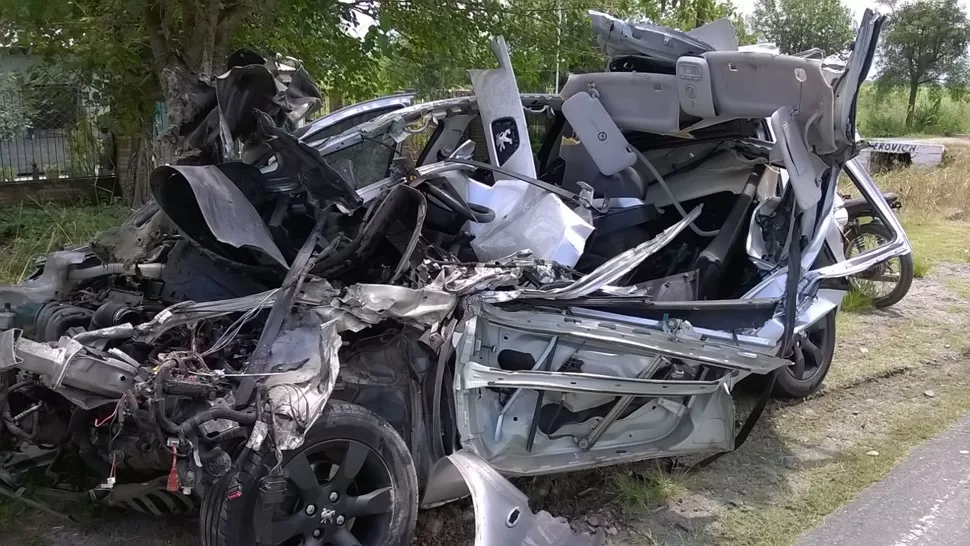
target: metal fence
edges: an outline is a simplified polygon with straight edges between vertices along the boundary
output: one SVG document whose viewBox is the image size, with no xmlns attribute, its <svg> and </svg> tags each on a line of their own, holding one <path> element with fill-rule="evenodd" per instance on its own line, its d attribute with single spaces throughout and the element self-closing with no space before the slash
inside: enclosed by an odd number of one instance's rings
<svg viewBox="0 0 970 546">
<path fill-rule="evenodd" d="M 19 183 L 31 181 L 88 178 L 114 175 L 115 163 L 114 136 L 97 126 L 98 108 L 88 98 L 84 90 L 72 85 L 55 84 L 9 85 L 6 92 L 0 95 L 0 116 L 6 116 L 0 132 L 0 183 Z"/>
</svg>

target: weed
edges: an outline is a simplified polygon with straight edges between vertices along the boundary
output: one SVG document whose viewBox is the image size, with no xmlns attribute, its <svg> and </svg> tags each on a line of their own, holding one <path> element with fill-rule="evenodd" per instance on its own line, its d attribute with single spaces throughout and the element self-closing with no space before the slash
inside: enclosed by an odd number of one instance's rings
<svg viewBox="0 0 970 546">
<path fill-rule="evenodd" d="M 913 270 L 914 278 L 923 278 L 928 275 L 932 267 L 932 263 L 921 255 L 913 254 Z"/>
<path fill-rule="evenodd" d="M 854 289 L 848 292 L 842 300 L 841 311 L 848 312 L 860 312 L 871 308 L 873 303 L 874 298 L 870 295 L 858 290 Z"/>
<path fill-rule="evenodd" d="M 883 191 L 893 192 L 899 195 L 901 200 L 903 217 L 908 225 L 932 224 L 944 221 L 961 222 L 970 210 L 970 178 L 966 174 L 970 169 L 970 147 L 956 141 L 946 145 L 944 165 L 934 168 L 921 168 L 917 167 L 900 169 L 874 175 L 874 180 Z"/>
<path fill-rule="evenodd" d="M 617 472 L 610 477 L 611 486 L 619 500 L 627 506 L 643 508 L 651 507 L 672 497 L 682 490 L 684 477 L 680 475 L 673 475 L 666 472 L 658 466 L 646 472 L 631 471 L 625 472 Z"/>
<path fill-rule="evenodd" d="M 127 214 L 126 209 L 116 204 L 69 206 L 37 203 L 33 205 L 22 205 L 0 208 L 0 252 L 5 257 L 0 266 L 0 282 L 18 282 L 31 273 L 36 258 L 52 251 L 73 245 L 80 245 L 89 241 L 94 234 L 106 228 L 119 224 Z"/>
</svg>

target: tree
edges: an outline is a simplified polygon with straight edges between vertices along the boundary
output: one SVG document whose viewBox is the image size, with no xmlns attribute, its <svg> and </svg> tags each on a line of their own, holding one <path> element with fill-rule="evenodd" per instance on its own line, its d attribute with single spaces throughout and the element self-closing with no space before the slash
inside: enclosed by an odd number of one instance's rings
<svg viewBox="0 0 970 546">
<path fill-rule="evenodd" d="M 116 132 L 137 136 L 130 177 L 136 181 L 127 198 L 136 203 L 147 197 L 147 178 L 152 161 L 156 103 L 164 103 L 170 126 L 177 127 L 197 114 L 185 90 L 200 82 L 209 82 L 224 70 L 226 54 L 240 45 L 268 53 L 278 52 L 299 58 L 324 91 L 341 100 L 362 99 L 404 87 L 436 88 L 467 84 L 466 69 L 493 65 L 488 37 L 501 34 L 507 37 L 523 89 L 538 90 L 556 88 L 555 74 L 603 69 L 602 53 L 596 48 L 586 10 L 592 7 L 623 16 L 638 15 L 689 29 L 735 11 L 723 0 L 580 0 L 201 0 L 0 0 L 0 37 L 56 62 L 79 76 L 100 103 L 107 106 Z"/>
<path fill-rule="evenodd" d="M 819 48 L 830 54 L 843 53 L 853 38 L 852 18 L 849 9 L 838 0 L 757 0 L 750 21 L 751 28 L 764 39 L 775 43 L 784 54 L 794 54 L 814 48 Z"/>
<path fill-rule="evenodd" d="M 110 108 L 111 118 L 120 133 L 138 135 L 132 178 L 136 181 L 127 198 L 136 203 L 147 197 L 147 176 L 151 166 L 156 102 L 164 103 L 170 127 L 177 127 L 197 114 L 185 91 L 200 82 L 210 82 L 225 69 L 225 56 L 237 47 L 246 46 L 268 53 L 278 52 L 300 58 L 324 89 L 349 98 L 369 97 L 385 89 L 379 61 L 392 36 L 403 36 L 420 45 L 434 42 L 462 55 L 462 43 L 481 41 L 493 14 L 501 13 L 502 0 L 472 0 L 462 3 L 427 0 L 392 1 L 362 0 L 74 0 L 70 2 L 39 0 L 0 0 L 0 35 L 84 77 L 84 84 L 94 90 L 97 100 Z M 363 37 L 357 36 L 369 21 L 378 21 Z"/>
<path fill-rule="evenodd" d="M 963 86 L 967 72 L 966 49 L 970 39 L 970 21 L 958 0 L 919 0 L 896 8 L 889 21 L 889 27 L 882 40 L 881 47 L 881 69 L 878 78 L 878 85 L 884 89 L 893 86 L 908 86 L 909 92 L 906 120 L 906 128 L 912 125 L 920 85 L 945 86 L 957 89 Z"/>
</svg>

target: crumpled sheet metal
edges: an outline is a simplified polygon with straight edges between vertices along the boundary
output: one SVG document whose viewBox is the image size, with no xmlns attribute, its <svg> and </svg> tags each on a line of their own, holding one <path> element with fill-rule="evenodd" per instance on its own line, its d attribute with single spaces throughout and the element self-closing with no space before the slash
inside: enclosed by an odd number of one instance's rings
<svg viewBox="0 0 970 546">
<path fill-rule="evenodd" d="M 527 497 L 483 460 L 469 452 L 461 450 L 437 462 L 431 472 L 422 505 L 428 507 L 443 504 L 470 494 L 473 500 L 475 515 L 475 546 L 598 546 L 604 543 L 603 533 L 575 535 L 568 523 L 563 518 L 555 518 L 545 510 L 534 514 L 529 509 Z"/>
<path fill-rule="evenodd" d="M 333 299 L 331 306 L 346 312 L 368 324 L 376 324 L 384 320 L 393 319 L 425 328 L 441 322 L 453 311 L 457 303 L 457 297 L 444 291 L 429 289 L 414 289 L 392 285 L 372 284 L 356 284 L 348 287 L 342 295 Z"/>
<path fill-rule="evenodd" d="M 288 265 L 261 216 L 239 188 L 215 165 L 193 166 L 178 165 L 157 167 L 151 175 L 152 193 L 164 213 L 189 237 L 194 239 L 202 247 L 228 257 L 226 251 L 214 243 L 202 244 L 208 242 L 210 236 L 220 243 L 236 248 L 246 248 L 263 254 L 283 267 Z M 189 186 L 205 225 L 201 225 L 192 213 L 191 207 L 185 208 L 182 181 Z"/>
<path fill-rule="evenodd" d="M 275 302 L 282 289 L 276 288 L 267 291 L 231 299 L 206 302 L 185 301 L 172 305 L 160 312 L 150 321 L 136 326 L 136 330 L 150 343 L 157 339 L 163 333 L 175 327 L 238 312 L 248 311 L 254 308 L 270 308 Z M 294 302 L 306 305 L 322 305 L 338 293 L 328 281 L 320 279 L 306 282 Z"/>
<path fill-rule="evenodd" d="M 482 292 L 475 297 L 489 303 L 499 303 L 524 298 L 551 299 L 571 299 L 586 296 L 615 282 L 635 268 L 646 259 L 667 245 L 694 221 L 700 214 L 702 206 L 698 205 L 680 221 L 666 229 L 657 236 L 612 258 L 593 271 L 565 287 L 550 289 L 526 289 L 503 291 Z"/>
<path fill-rule="evenodd" d="M 69 284 L 69 271 L 72 266 L 82 263 L 85 259 L 85 253 L 77 251 L 62 251 L 52 253 L 47 257 L 42 273 L 38 278 L 12 285 L 0 285 L 0 302 L 10 304 L 13 309 L 25 304 L 34 304 L 39 305 L 51 299 L 58 292 L 65 292 Z"/>
<path fill-rule="evenodd" d="M 318 335 L 309 335 L 305 327 L 285 332 L 274 342 L 273 351 L 278 354 L 285 354 L 299 366 L 289 371 L 268 377 L 264 383 L 275 413 L 289 418 L 275 427 L 275 439 L 280 450 L 293 450 L 303 445 L 305 435 L 322 413 L 334 389 L 340 366 L 338 353 L 343 341 L 339 334 L 340 320 L 331 320 L 319 326 Z M 277 344 L 286 345 L 285 349 Z"/>
<path fill-rule="evenodd" d="M 346 331 L 358 331 L 384 320 L 393 319 L 425 329 L 433 329 L 453 311 L 458 297 L 443 291 L 374 284 L 359 284 L 348 287 L 341 296 L 333 297 L 329 304 L 314 307 L 310 316 L 322 323 L 318 331 L 302 326 L 284 331 L 274 342 L 270 355 L 271 369 L 275 371 L 285 366 L 291 369 L 268 377 L 264 384 L 277 414 L 289 418 L 276 428 L 276 440 L 281 450 L 293 450 L 303 445 L 305 434 L 320 416 L 333 390 L 340 370 L 339 351 L 343 342 L 339 332 Z"/>
<path fill-rule="evenodd" d="M 526 270 L 541 282 L 547 283 L 562 279 L 552 263 L 535 259 L 530 251 L 522 251 L 488 263 L 467 264 L 458 264 L 432 263 L 426 264 L 429 269 L 438 271 L 433 281 L 425 287 L 440 290 L 461 296 L 497 288 L 517 286 Z"/>
</svg>

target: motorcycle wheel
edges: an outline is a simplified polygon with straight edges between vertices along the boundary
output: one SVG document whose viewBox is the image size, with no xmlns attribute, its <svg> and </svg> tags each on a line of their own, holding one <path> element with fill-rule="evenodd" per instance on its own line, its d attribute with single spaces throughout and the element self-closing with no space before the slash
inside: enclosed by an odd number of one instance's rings
<svg viewBox="0 0 970 546">
<path fill-rule="evenodd" d="M 914 267 L 912 255 L 909 254 L 893 258 L 877 265 L 855 276 L 849 277 L 849 282 L 853 288 L 872 297 L 872 305 L 879 308 L 889 307 L 899 302 L 907 293 L 911 286 L 914 275 Z M 877 222 L 870 222 L 856 227 L 846 243 L 846 259 L 873 248 L 886 244 L 891 238 L 891 234 L 885 226 Z"/>
<path fill-rule="evenodd" d="M 418 487 L 415 467 L 404 440 L 384 419 L 360 406 L 331 400 L 324 413 L 307 435 L 301 448 L 284 454 L 282 471 L 287 481 L 286 497 L 271 517 L 272 538 L 262 543 L 277 545 L 354 546 L 408 545 L 415 526 L 418 509 Z M 257 542 L 254 520 L 259 509 L 260 480 L 269 470 L 256 455 L 236 476 L 242 495 L 227 500 L 232 479 L 232 473 L 207 491 L 201 509 L 200 528 L 203 546 L 255 546 Z"/>
</svg>

